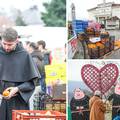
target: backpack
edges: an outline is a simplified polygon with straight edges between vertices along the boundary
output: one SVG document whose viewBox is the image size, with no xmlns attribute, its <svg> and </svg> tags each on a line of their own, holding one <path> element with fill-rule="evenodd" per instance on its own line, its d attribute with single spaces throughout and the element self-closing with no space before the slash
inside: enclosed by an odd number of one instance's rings
<svg viewBox="0 0 120 120">
<path fill-rule="evenodd" d="M 49 54 L 44 54 L 44 59 L 43 57 L 44 63 L 44 65 L 49 65 L 50 63 L 49 56 L 51 55 L 48 53 Z"/>
<path fill-rule="evenodd" d="M 45 72 L 44 63 L 44 61 L 42 61 L 37 57 L 33 57 L 33 59 L 38 69 L 40 74 Z"/>
</svg>

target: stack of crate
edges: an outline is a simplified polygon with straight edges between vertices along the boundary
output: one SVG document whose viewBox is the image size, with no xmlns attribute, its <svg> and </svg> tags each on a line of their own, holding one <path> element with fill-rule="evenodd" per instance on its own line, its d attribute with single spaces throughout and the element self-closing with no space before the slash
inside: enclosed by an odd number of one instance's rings
<svg viewBox="0 0 120 120">
<path fill-rule="evenodd" d="M 115 38 L 115 36 L 110 36 L 109 40 L 110 44 L 110 51 L 114 50 Z"/>
<path fill-rule="evenodd" d="M 85 32 L 85 30 L 88 26 L 88 21 L 78 20 L 74 20 L 72 23 L 73 28 L 74 32 L 76 35 L 82 32 Z"/>
<path fill-rule="evenodd" d="M 88 36 L 89 37 L 100 37 L 100 31 L 93 29 L 95 28 L 87 27 L 85 31 L 85 32 Z"/>
<path fill-rule="evenodd" d="M 110 52 L 110 46 L 109 37 L 109 33 L 107 32 L 102 33 L 100 35 L 101 41 L 105 46 L 105 54 L 109 52 Z"/>
<path fill-rule="evenodd" d="M 94 43 L 89 43 L 88 46 L 88 53 L 91 59 L 94 59 L 99 58 L 112 51 L 113 49 L 114 51 L 114 47 L 115 37 L 113 36 L 111 36 L 107 38 L 102 38 L 100 42 Z"/>
<path fill-rule="evenodd" d="M 100 31 L 97 31 L 97 29 L 94 33 L 95 38 L 96 37 L 100 37 Z"/>
<path fill-rule="evenodd" d="M 91 59 L 97 59 L 99 57 L 98 54 L 99 56 L 98 52 L 98 48 L 95 43 L 91 43 L 89 44 L 88 45 L 88 53 Z"/>
<path fill-rule="evenodd" d="M 86 33 L 88 37 L 94 37 L 95 35 L 95 33 L 94 28 L 88 27 L 87 27 L 85 31 L 85 33 Z"/>
<path fill-rule="evenodd" d="M 64 113 L 66 113 L 66 101 L 61 99 L 53 99 L 52 101 L 46 102 L 46 110 L 53 110 L 58 111 Z"/>
<path fill-rule="evenodd" d="M 100 42 L 97 42 L 96 44 L 98 51 L 98 58 L 99 58 L 105 55 L 105 45 Z"/>
</svg>

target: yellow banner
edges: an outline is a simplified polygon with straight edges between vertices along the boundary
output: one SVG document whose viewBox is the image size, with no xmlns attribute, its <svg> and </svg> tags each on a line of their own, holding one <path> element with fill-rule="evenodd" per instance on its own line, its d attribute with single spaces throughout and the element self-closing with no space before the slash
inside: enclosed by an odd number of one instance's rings
<svg viewBox="0 0 120 120">
<path fill-rule="evenodd" d="M 66 84 L 66 63 L 62 63 L 64 64 L 59 64 L 47 65 L 45 66 L 46 78 L 46 84 L 54 84 L 59 83 L 59 82 L 64 84 L 65 82 Z"/>
</svg>

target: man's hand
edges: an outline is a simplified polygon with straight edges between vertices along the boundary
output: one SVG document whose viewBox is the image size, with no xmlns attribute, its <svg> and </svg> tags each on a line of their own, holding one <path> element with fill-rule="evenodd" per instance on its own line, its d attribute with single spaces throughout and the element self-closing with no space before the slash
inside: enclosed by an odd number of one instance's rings
<svg viewBox="0 0 120 120">
<path fill-rule="evenodd" d="M 14 96 L 16 96 L 16 94 L 19 90 L 18 87 L 10 87 L 5 90 L 11 91 L 9 92 L 11 93 L 7 96 L 4 96 L 5 99 L 9 99 L 13 97 Z"/>
</svg>

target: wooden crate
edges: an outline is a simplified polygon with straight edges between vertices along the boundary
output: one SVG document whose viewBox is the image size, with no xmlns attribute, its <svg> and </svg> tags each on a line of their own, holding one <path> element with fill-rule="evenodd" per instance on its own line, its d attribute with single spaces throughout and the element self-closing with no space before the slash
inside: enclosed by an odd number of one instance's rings
<svg viewBox="0 0 120 120">
<path fill-rule="evenodd" d="M 94 36 L 96 37 L 100 37 L 100 31 L 95 31 Z"/>
<path fill-rule="evenodd" d="M 61 113 L 57 111 L 48 111 L 44 110 L 46 111 L 40 110 L 13 110 L 12 115 L 12 120 L 66 120 L 66 115 L 63 113 Z"/>
<path fill-rule="evenodd" d="M 99 58 L 98 49 L 97 48 L 93 49 L 92 48 L 88 48 L 88 53 L 91 59 L 94 59 Z"/>
<path fill-rule="evenodd" d="M 115 38 L 115 36 L 110 36 L 109 43 L 110 41 L 110 51 L 114 50 Z"/>
<path fill-rule="evenodd" d="M 98 56 L 101 57 L 105 55 L 105 48 L 102 48 L 102 49 L 98 47 Z"/>
<path fill-rule="evenodd" d="M 46 102 L 45 105 L 46 103 L 46 110 L 53 110 L 61 112 L 66 113 L 66 100 L 64 99 L 54 99 L 50 102 Z"/>
<path fill-rule="evenodd" d="M 109 53 L 110 51 L 110 42 L 108 41 L 106 42 L 105 42 L 104 46 L 105 44 L 105 54 Z"/>
<path fill-rule="evenodd" d="M 114 50 L 114 41 L 110 41 L 110 51 Z"/>
</svg>

